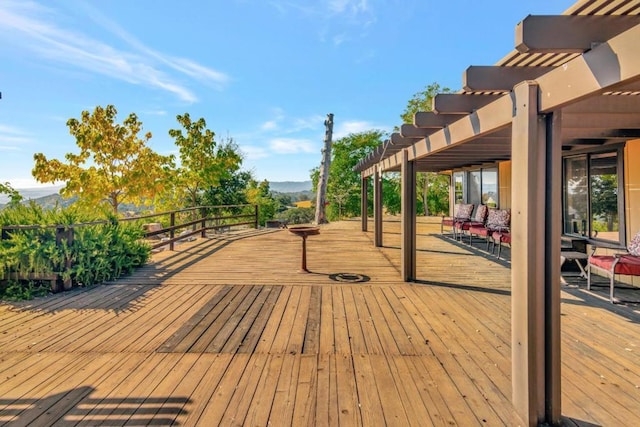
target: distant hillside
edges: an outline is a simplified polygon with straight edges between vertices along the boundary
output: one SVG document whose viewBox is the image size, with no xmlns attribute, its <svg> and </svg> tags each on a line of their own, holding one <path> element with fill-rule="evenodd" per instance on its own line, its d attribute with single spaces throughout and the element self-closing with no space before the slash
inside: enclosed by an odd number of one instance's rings
<svg viewBox="0 0 640 427">
<path fill-rule="evenodd" d="M 297 193 L 312 190 L 312 183 L 309 179 L 309 181 L 304 181 L 298 182 L 294 181 L 274 182 L 269 182 L 271 192 L 272 191 L 282 193 Z"/>
<path fill-rule="evenodd" d="M 62 187 L 61 184 L 57 186 L 49 186 L 36 188 L 32 188 L 16 189 L 22 196 L 25 201 L 39 198 L 52 195 L 57 195 Z M 5 194 L 0 194 L 0 205 L 8 203 L 9 197 Z"/>
</svg>

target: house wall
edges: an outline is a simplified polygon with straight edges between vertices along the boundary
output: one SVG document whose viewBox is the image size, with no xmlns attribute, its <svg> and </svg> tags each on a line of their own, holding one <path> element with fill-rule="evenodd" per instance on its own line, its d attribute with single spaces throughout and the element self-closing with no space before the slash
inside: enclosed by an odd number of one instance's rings
<svg viewBox="0 0 640 427">
<path fill-rule="evenodd" d="M 500 162 L 498 165 L 499 198 L 499 204 L 500 209 L 511 209 L 511 160 Z"/>
<path fill-rule="evenodd" d="M 625 163 L 624 168 L 625 196 L 626 206 L 625 204 L 626 230 L 627 242 L 638 232 L 640 232 L 640 139 L 627 142 L 624 152 Z"/>
</svg>

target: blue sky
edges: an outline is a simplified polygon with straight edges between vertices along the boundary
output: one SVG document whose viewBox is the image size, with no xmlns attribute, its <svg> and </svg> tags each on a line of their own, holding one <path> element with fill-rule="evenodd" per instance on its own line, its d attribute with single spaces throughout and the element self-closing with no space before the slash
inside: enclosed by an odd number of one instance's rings
<svg viewBox="0 0 640 427">
<path fill-rule="evenodd" d="M 515 25 L 527 15 L 560 14 L 575 2 L 567 0 L 434 1 L 430 0 L 131 0 L 88 1 L 82 0 L 0 0 L 0 182 L 9 182 L 17 189 L 37 186 L 31 175 L 34 153 L 42 152 L 49 158 L 63 159 L 65 153 L 78 151 L 65 123 L 71 117 L 79 118 L 82 111 L 113 103 L 118 110 L 118 123 L 133 111 L 153 135 L 148 145 L 163 155 L 177 152 L 167 130 L 179 127 L 174 117 L 187 112 L 194 118 L 204 117 L 218 138 L 233 137 L 245 154 L 244 169 L 251 170 L 258 179 L 303 181 L 309 179 L 309 171 L 320 163 L 326 113 L 334 113 L 334 140 L 353 132 L 375 129 L 389 131 L 401 122 L 399 117 L 412 95 L 434 81 L 454 90 L 460 89 L 462 71 L 471 65 L 493 65 L 513 49 Z"/>
</svg>

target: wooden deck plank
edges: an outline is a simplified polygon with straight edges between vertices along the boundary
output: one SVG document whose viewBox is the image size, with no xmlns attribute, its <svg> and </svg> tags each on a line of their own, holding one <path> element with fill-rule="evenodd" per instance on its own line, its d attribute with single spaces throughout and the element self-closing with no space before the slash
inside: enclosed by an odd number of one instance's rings
<svg viewBox="0 0 640 427">
<path fill-rule="evenodd" d="M 229 317 L 225 316 L 222 326 L 217 333 L 205 348 L 205 352 L 213 353 L 224 352 L 225 346 L 229 343 L 228 348 L 237 348 L 242 340 L 243 336 L 229 342 L 233 335 L 240 325 L 261 292 L 262 287 L 257 286 L 247 287 L 248 292 L 242 296 L 242 299 L 238 301 L 238 305 L 229 310 L 231 314 Z"/>
<path fill-rule="evenodd" d="M 245 425 L 251 426 L 268 425 L 270 414 L 272 409 L 272 405 L 284 359 L 284 355 L 269 355 L 268 365 L 264 369 L 257 385 L 255 395 L 248 410 L 245 420 Z"/>
<path fill-rule="evenodd" d="M 311 288 L 309 300 L 309 310 L 305 330 L 304 341 L 302 349 L 302 354 L 318 354 L 320 346 L 320 335 L 321 313 L 321 287 L 315 286 Z"/>
<path fill-rule="evenodd" d="M 233 291 L 232 296 L 241 290 L 236 287 L 226 286 L 224 287 L 216 288 L 216 291 L 210 299 L 194 314 L 186 321 L 182 325 L 180 329 L 178 330 L 159 347 L 158 352 L 183 352 L 188 351 L 210 324 L 217 318 L 223 307 L 218 304 Z"/>
<path fill-rule="evenodd" d="M 399 221 L 385 222 L 384 248 L 373 247 L 371 233 L 360 233 L 358 221 L 344 221 L 323 226 L 319 235 L 309 240 L 311 274 L 297 274 L 301 241 L 286 231 L 241 233 L 179 245 L 176 253 L 159 254 L 149 265 L 118 282 L 23 303 L 0 303 L 0 424 L 10 418 L 17 423 L 71 425 L 109 424 L 252 425 L 512 425 L 521 424 L 510 401 L 510 281 L 508 265 L 434 233 L 439 224 L 419 217 L 418 230 L 418 283 L 399 281 Z M 609 305 L 573 283 L 562 288 L 563 415 L 568 425 L 640 425 L 640 341 L 640 309 L 629 305 Z M 368 275 L 368 283 L 335 282 L 330 275 L 340 272 Z M 267 261 L 255 253 L 258 246 L 261 253 L 279 253 Z"/>
<path fill-rule="evenodd" d="M 343 297 L 345 308 L 345 313 L 350 343 L 350 354 L 361 354 L 367 352 L 367 348 L 366 343 L 362 329 L 361 323 L 356 306 L 352 288 L 344 286 L 340 287 Z"/>
<path fill-rule="evenodd" d="M 237 351 L 244 353 L 252 353 L 257 346 L 276 303 L 283 288 L 279 286 L 268 286 L 268 294 L 263 304 L 259 307 L 259 311 L 255 316 L 253 321 L 243 340 L 240 344 Z"/>
<path fill-rule="evenodd" d="M 318 354 L 302 354 L 300 358 L 300 367 L 297 385 L 297 392 L 295 400 L 295 404 L 292 421 L 292 425 L 316 425 L 317 388 Z"/>
<path fill-rule="evenodd" d="M 356 376 L 358 401 L 360 409 L 363 425 L 372 426 L 377 425 L 386 424 L 385 414 L 383 412 L 381 399 L 375 378 L 377 374 L 372 366 L 370 358 L 375 356 L 363 354 L 353 356 L 354 371 Z"/>
</svg>

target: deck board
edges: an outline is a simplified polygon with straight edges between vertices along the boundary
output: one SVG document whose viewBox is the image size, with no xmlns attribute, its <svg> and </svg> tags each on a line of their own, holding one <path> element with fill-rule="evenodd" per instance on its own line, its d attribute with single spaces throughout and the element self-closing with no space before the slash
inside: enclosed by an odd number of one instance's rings
<svg viewBox="0 0 640 427">
<path fill-rule="evenodd" d="M 344 221 L 323 226 L 320 235 L 308 238 L 309 274 L 299 273 L 300 239 L 285 231 L 253 230 L 212 236 L 154 255 L 153 261 L 133 274 L 115 282 L 21 303 L 0 303 L 0 425 L 151 425 L 344 425 L 348 426 L 407 425 L 521 425 L 511 402 L 510 265 L 439 235 L 436 220 L 418 219 L 418 279 L 415 284 L 400 281 L 399 221 L 385 221 L 384 247 L 374 248 L 372 233 L 359 232 L 360 221 Z M 640 310 L 637 305 L 613 306 L 574 280 L 562 289 L 562 358 L 563 414 L 567 425 L 640 425 Z M 331 280 L 338 273 L 367 276 L 368 281 L 352 283 Z"/>
</svg>

